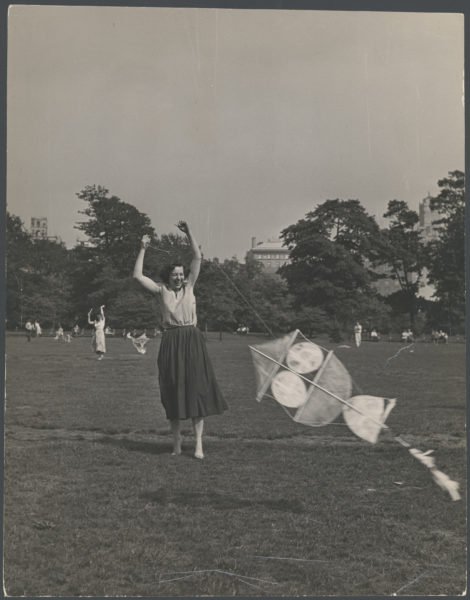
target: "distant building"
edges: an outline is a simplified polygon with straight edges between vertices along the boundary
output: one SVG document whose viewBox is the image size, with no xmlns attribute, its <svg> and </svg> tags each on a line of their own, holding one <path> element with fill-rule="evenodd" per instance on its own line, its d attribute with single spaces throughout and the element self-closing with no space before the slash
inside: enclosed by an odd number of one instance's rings
<svg viewBox="0 0 470 600">
<path fill-rule="evenodd" d="M 439 235 L 437 227 L 432 223 L 440 217 L 436 212 L 431 209 L 431 196 L 429 194 L 419 202 L 419 220 L 417 226 L 417 230 L 421 233 L 424 243 L 428 243 L 438 238 Z M 383 296 L 387 296 L 400 290 L 400 286 L 397 280 L 392 278 L 392 273 L 389 267 L 384 265 L 373 270 L 378 274 L 387 276 L 373 283 L 373 287 Z M 421 284 L 419 296 L 428 299 L 432 299 L 435 289 L 428 281 L 428 274 L 427 269 L 423 268 L 421 278 Z"/>
<path fill-rule="evenodd" d="M 88 240 L 81 240 L 77 239 L 76 241 L 76 245 L 81 247 L 88 248 L 96 248 L 95 244 L 94 243 Z"/>
<path fill-rule="evenodd" d="M 280 267 L 288 263 L 289 261 L 289 249 L 283 246 L 282 240 L 278 238 L 270 239 L 263 242 L 256 242 L 256 238 L 252 237 L 251 249 L 246 254 L 252 257 L 263 265 L 265 271 L 269 273 L 276 273 Z"/>
<path fill-rule="evenodd" d="M 47 239 L 48 235 L 48 222 L 46 217 L 32 217 L 31 220 L 30 232 L 32 237 L 35 239 Z"/>
<path fill-rule="evenodd" d="M 421 233 L 424 242 L 427 243 L 438 239 L 439 235 L 436 225 L 432 223 L 440 217 L 436 211 L 431 210 L 431 200 L 432 198 L 429 194 L 419 202 L 419 220 L 418 229 Z"/>
<path fill-rule="evenodd" d="M 48 221 L 46 217 L 31 217 L 30 233 L 33 240 L 47 240 L 59 242 L 59 238 L 56 236 L 52 236 L 48 235 Z"/>
<path fill-rule="evenodd" d="M 372 287 L 374 287 L 378 293 L 385 297 L 390 295 L 400 290 L 401 287 L 398 281 L 392 277 L 392 272 L 391 268 L 386 265 L 379 265 L 381 266 L 374 267 L 373 270 L 376 274 L 384 276 L 383 278 L 377 280 L 372 283 Z M 371 269 L 370 263 L 366 260 L 365 266 Z"/>
<path fill-rule="evenodd" d="M 401 287 L 397 279 L 394 279 L 392 275 L 392 270 L 387 265 L 382 265 L 373 269 L 373 271 L 377 274 L 386 276 L 373 282 L 372 285 L 379 294 L 386 297 L 401 290 Z M 422 271 L 418 296 L 430 300 L 432 299 L 435 291 L 435 287 L 428 283 L 428 273 L 425 267 Z M 412 274 L 411 279 L 413 283 L 417 280 L 417 274 Z M 366 266 L 370 267 L 370 263 L 369 265 L 366 260 Z"/>
<path fill-rule="evenodd" d="M 431 209 L 431 200 L 432 198 L 428 192 L 428 195 L 419 202 L 419 221 L 418 228 L 421 233 L 424 244 L 437 240 L 439 236 L 438 226 L 432 223 L 440 218 L 439 214 Z M 422 274 L 422 286 L 420 290 L 420 296 L 428 300 L 434 299 L 434 295 L 436 290 L 435 286 L 429 283 L 428 278 L 428 272 L 426 268 L 424 268 Z"/>
</svg>

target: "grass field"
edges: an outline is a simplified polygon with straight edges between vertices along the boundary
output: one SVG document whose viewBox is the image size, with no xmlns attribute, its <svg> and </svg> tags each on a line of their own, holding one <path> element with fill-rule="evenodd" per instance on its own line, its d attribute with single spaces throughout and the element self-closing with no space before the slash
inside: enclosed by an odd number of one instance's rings
<svg viewBox="0 0 470 600">
<path fill-rule="evenodd" d="M 248 345 L 261 340 L 231 336 L 208 340 L 209 351 L 230 411 L 206 420 L 205 461 L 192 459 L 193 437 L 187 424 L 182 457 L 171 457 L 171 439 L 160 403 L 156 375 L 157 340 L 151 340 L 146 356 L 137 354 L 128 340 L 108 339 L 108 355 L 99 363 L 91 352 L 89 337 L 67 344 L 48 338 L 31 340 L 7 337 L 7 392 L 5 422 L 4 577 L 8 596 L 188 596 L 400 595 L 461 595 L 466 589 L 466 524 L 465 345 L 416 344 L 389 360 L 402 346 L 397 343 L 365 343 L 359 348 L 337 348 L 337 354 L 365 393 L 398 398 L 387 424 L 421 450 L 434 449 L 438 467 L 460 483 L 463 499 L 454 503 L 432 480 L 428 471 L 393 440 L 382 439 L 374 447 L 353 436 L 342 422 L 322 428 L 309 428 L 292 422 L 273 401 L 255 402 L 255 381 Z"/>
</svg>

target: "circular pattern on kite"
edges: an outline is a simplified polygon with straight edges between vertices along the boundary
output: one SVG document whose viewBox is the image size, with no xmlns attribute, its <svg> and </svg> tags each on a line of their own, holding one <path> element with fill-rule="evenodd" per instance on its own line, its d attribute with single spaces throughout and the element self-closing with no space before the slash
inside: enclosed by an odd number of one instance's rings
<svg viewBox="0 0 470 600">
<path fill-rule="evenodd" d="M 287 354 L 286 360 L 288 367 L 302 374 L 310 373 L 317 370 L 321 365 L 323 361 L 323 351 L 317 346 L 310 342 L 301 342 L 292 346 L 289 350 Z"/>
<path fill-rule="evenodd" d="M 271 385 L 272 392 L 276 400 L 281 404 L 287 407 L 296 408 L 304 404 L 307 396 L 307 390 L 304 383 L 300 377 L 288 371 L 280 371 L 273 379 Z"/>
<path fill-rule="evenodd" d="M 360 395 L 350 398 L 348 402 L 353 408 L 344 404 L 343 409 L 343 415 L 345 420 L 351 431 L 359 437 L 371 443 L 376 443 L 381 430 L 382 429 L 380 425 L 383 421 L 385 402 L 384 398 L 366 395 Z"/>
</svg>

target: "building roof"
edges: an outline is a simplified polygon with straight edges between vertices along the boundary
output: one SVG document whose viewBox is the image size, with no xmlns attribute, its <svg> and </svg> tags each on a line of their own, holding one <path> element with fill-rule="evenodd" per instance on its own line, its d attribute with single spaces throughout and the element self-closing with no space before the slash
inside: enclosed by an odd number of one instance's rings
<svg viewBox="0 0 470 600">
<path fill-rule="evenodd" d="M 264 242 L 261 242 L 252 248 L 253 251 L 259 251 L 257 250 L 266 251 L 278 251 L 289 253 L 289 249 L 284 246 L 281 240 L 271 240 L 271 239 Z"/>
</svg>

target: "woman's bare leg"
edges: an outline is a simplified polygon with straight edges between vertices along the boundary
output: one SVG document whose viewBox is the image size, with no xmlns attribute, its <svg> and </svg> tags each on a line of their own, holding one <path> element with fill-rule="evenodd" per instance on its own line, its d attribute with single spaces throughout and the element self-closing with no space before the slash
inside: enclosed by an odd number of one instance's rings
<svg viewBox="0 0 470 600">
<path fill-rule="evenodd" d="M 182 436 L 180 430 L 180 421 L 176 419 L 170 421 L 171 430 L 173 435 L 173 450 L 172 455 L 181 455 Z"/>
<path fill-rule="evenodd" d="M 195 452 L 194 456 L 199 459 L 205 458 L 203 452 L 202 439 L 204 422 L 202 417 L 192 419 L 194 433 L 196 437 L 196 441 Z"/>
</svg>

